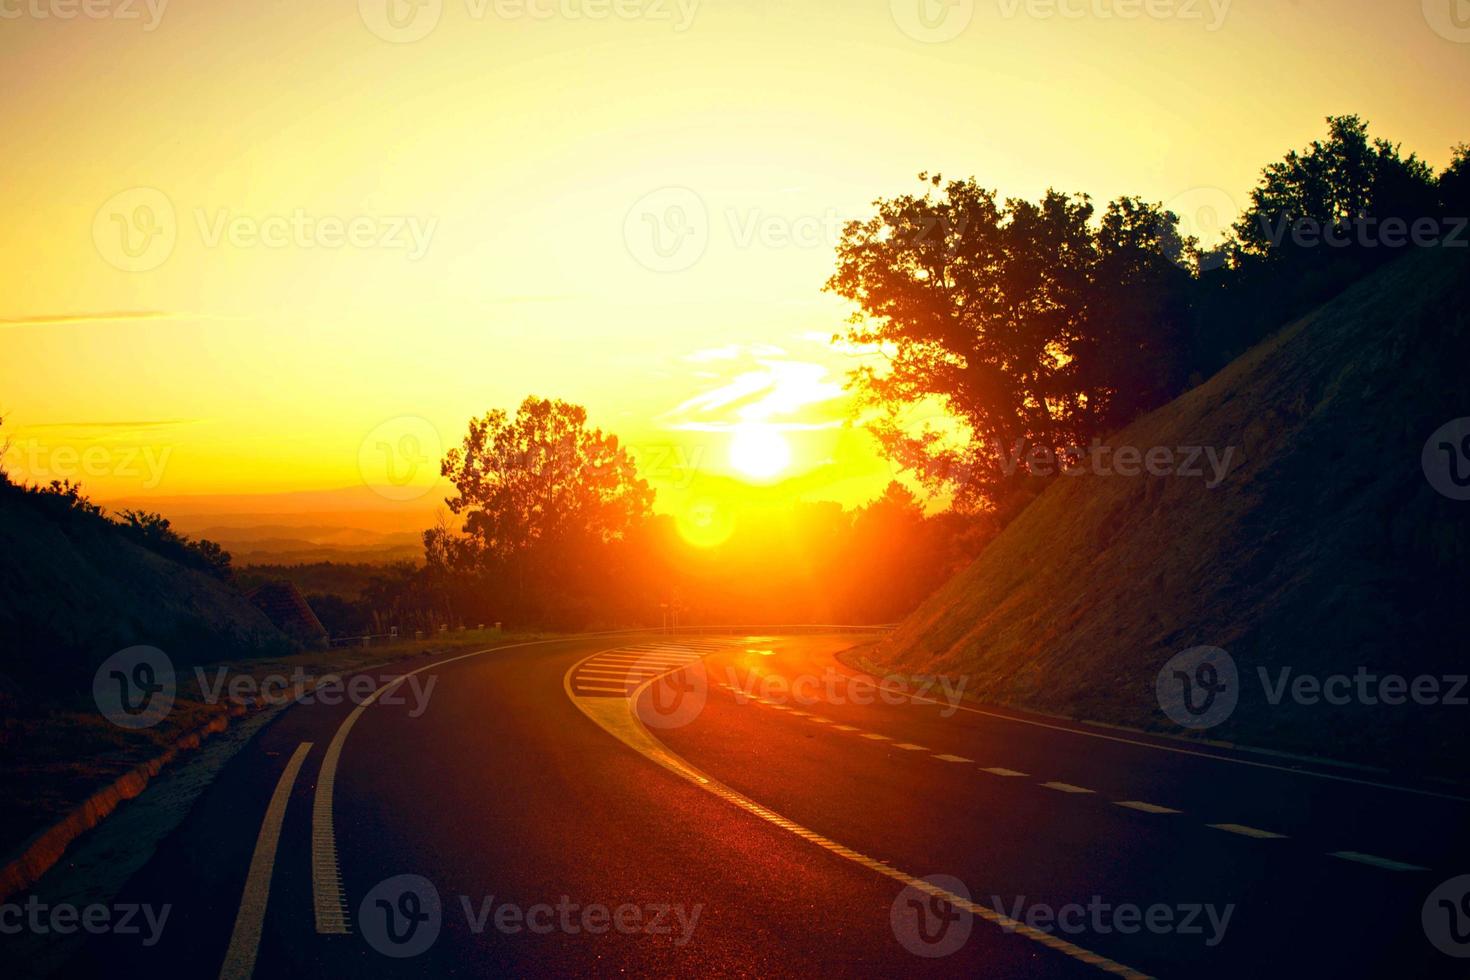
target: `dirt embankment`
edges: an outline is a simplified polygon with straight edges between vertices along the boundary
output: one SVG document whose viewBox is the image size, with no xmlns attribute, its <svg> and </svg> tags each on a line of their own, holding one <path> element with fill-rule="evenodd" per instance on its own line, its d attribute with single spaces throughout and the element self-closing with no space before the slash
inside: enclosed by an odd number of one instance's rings
<svg viewBox="0 0 1470 980">
<path fill-rule="evenodd" d="M 1465 777 L 1470 767 L 1461 745 L 1470 706 L 1382 702 L 1371 683 L 1365 699 L 1355 679 L 1347 704 L 1307 703 L 1290 692 L 1272 702 L 1282 676 L 1388 675 L 1439 677 L 1442 697 L 1470 667 L 1461 621 L 1470 585 L 1470 502 L 1451 500 L 1430 485 L 1420 458 L 1428 438 L 1447 421 L 1469 415 L 1470 258 L 1464 250 L 1438 250 L 1406 257 L 1246 353 L 1211 380 L 1109 439 L 1111 449 L 1169 447 L 1178 463 L 1189 446 L 1232 453 L 1227 474 L 1213 489 L 1211 462 L 1201 453 L 1202 476 L 1097 473 L 1059 478 L 962 572 L 909 617 L 876 655 L 893 670 L 968 674 L 970 691 L 987 701 L 1153 730 L 1189 734 L 1162 711 L 1154 682 L 1170 657 L 1201 644 L 1225 649 L 1239 670 L 1238 703 L 1206 737 Z"/>
</svg>

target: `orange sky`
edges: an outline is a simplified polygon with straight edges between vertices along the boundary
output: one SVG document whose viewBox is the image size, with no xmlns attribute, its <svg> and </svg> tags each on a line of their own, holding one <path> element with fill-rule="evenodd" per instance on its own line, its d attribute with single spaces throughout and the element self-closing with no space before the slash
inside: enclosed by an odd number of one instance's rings
<svg viewBox="0 0 1470 980">
<path fill-rule="evenodd" d="M 1457 28 L 1446 3 L 1303 0 L 1059 0 L 476 0 L 337 0 L 298 4 L 100 3 L 89 17 L 56 0 L 0 0 L 0 78 L 8 95 L 0 330 L 0 401 L 18 474 L 76 476 L 99 497 L 318 489 L 408 479 L 407 497 L 427 489 L 435 467 L 410 465 L 458 439 L 469 416 L 537 394 L 575 400 L 641 452 L 665 509 L 687 516 L 788 448 L 790 464 L 765 480 L 787 495 L 861 502 L 892 475 L 849 416 L 841 382 L 853 359 L 825 344 L 847 311 L 821 291 L 841 220 L 864 214 L 872 198 L 910 190 L 920 169 L 975 176 L 1007 195 L 1037 196 L 1048 184 L 1105 198 L 1128 192 L 1168 202 L 1196 225 L 1242 204 L 1261 165 L 1320 133 L 1325 114 L 1355 112 L 1442 167 L 1454 142 L 1469 138 L 1470 28 Z"/>
</svg>

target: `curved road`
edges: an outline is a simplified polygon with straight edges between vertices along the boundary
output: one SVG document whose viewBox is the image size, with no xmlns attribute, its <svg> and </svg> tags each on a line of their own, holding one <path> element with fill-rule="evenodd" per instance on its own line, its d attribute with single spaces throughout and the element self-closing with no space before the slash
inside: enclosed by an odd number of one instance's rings
<svg viewBox="0 0 1470 980">
<path fill-rule="evenodd" d="M 955 691 L 914 679 L 881 687 L 834 656 L 862 636 L 669 638 L 582 638 L 512 647 L 432 663 L 366 705 L 300 705 L 287 712 L 233 759 L 183 823 L 117 900 L 172 906 L 160 942 L 145 948 L 136 936 L 95 939 L 70 970 L 208 976 L 588 975 L 977 975 L 1008 977 L 1327 975 L 1463 976 L 1463 963 L 1434 948 L 1420 914 L 1432 890 L 1470 867 L 1464 836 L 1470 803 L 1435 787 L 1387 787 L 1375 774 L 1218 750 L 959 703 Z"/>
</svg>

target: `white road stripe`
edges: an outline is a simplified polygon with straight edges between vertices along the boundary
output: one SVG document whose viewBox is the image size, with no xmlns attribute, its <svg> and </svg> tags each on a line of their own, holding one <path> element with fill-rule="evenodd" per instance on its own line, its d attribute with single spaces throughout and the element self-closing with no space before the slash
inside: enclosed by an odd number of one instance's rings
<svg viewBox="0 0 1470 980">
<path fill-rule="evenodd" d="M 860 736 L 865 739 L 876 740 L 890 740 L 888 736 L 876 733 L 864 733 Z"/>
<path fill-rule="evenodd" d="M 995 775 L 1005 777 L 1023 777 L 1029 774 L 1001 767 L 992 767 L 990 768 L 982 768 L 982 771 Z"/>
<path fill-rule="evenodd" d="M 629 708 L 627 701 L 616 703 L 571 697 L 579 708 L 611 734 L 649 759 L 703 789 L 753 815 L 849 861 L 965 910 L 987 922 L 1084 963 L 1129 980 L 1147 980 L 1146 974 L 1020 921 L 1015 920 L 988 906 L 974 902 L 834 841 L 779 814 L 694 769 L 655 738 Z M 567 693 L 572 696 L 568 676 Z"/>
<path fill-rule="evenodd" d="M 680 658 L 661 658 L 649 657 L 623 658 L 610 658 L 593 661 L 590 665 L 599 666 L 652 666 L 663 667 L 687 665 L 699 661 L 700 657 Z"/>
<path fill-rule="evenodd" d="M 957 755 L 949 754 L 937 754 L 933 757 L 945 762 L 968 763 L 974 761 Z"/>
<path fill-rule="evenodd" d="M 919 751 L 927 751 L 926 747 L 924 746 L 912 743 L 897 743 L 894 747 L 902 750 Z"/>
<path fill-rule="evenodd" d="M 1079 794 L 1089 794 L 1094 792 L 1093 790 L 1067 783 L 1054 781 L 1042 783 L 1043 787 L 1066 793 Z"/>
<path fill-rule="evenodd" d="M 1182 811 L 1141 801 L 1117 801 L 1115 805 L 1152 814 L 1178 814 Z"/>
<path fill-rule="evenodd" d="M 343 746 L 351 730 L 366 709 L 380 697 L 391 692 L 409 677 L 488 653 L 567 642 L 566 639 L 528 641 L 492 647 L 447 657 L 399 675 L 364 698 L 340 724 L 324 756 L 313 799 L 311 860 L 315 927 L 318 934 L 351 934 L 341 881 L 333 818 L 333 800 L 335 777 Z"/>
<path fill-rule="evenodd" d="M 285 813 L 294 784 L 313 743 L 304 742 L 299 744 L 282 773 L 270 800 L 257 838 L 231 937 L 219 976 L 223 980 L 248 980 L 254 969 L 264 916 L 268 902 L 273 867 Z"/>
<path fill-rule="evenodd" d="M 1221 823 L 1217 824 L 1207 824 L 1208 827 L 1243 836 L 1259 839 L 1283 839 L 1285 835 L 1259 829 L 1244 825 L 1229 823 Z"/>
<path fill-rule="evenodd" d="M 1430 869 L 1424 867 L 1392 860 L 1364 853 L 1347 851 L 1331 852 L 1331 856 L 1372 866 L 1387 870 L 1402 871 L 1426 871 Z"/>
<path fill-rule="evenodd" d="M 858 731 L 858 729 L 854 726 L 842 724 L 834 725 L 834 730 L 849 732 Z"/>
</svg>

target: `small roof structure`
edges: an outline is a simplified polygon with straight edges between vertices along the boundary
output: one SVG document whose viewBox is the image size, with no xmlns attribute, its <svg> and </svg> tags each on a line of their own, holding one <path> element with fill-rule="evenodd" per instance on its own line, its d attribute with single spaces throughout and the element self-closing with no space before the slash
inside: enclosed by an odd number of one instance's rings
<svg viewBox="0 0 1470 980">
<path fill-rule="evenodd" d="M 248 592 L 247 596 L 251 602 L 263 611 L 276 627 L 289 635 L 301 637 L 326 636 L 327 632 L 297 587 L 289 581 L 266 582 Z"/>
</svg>

